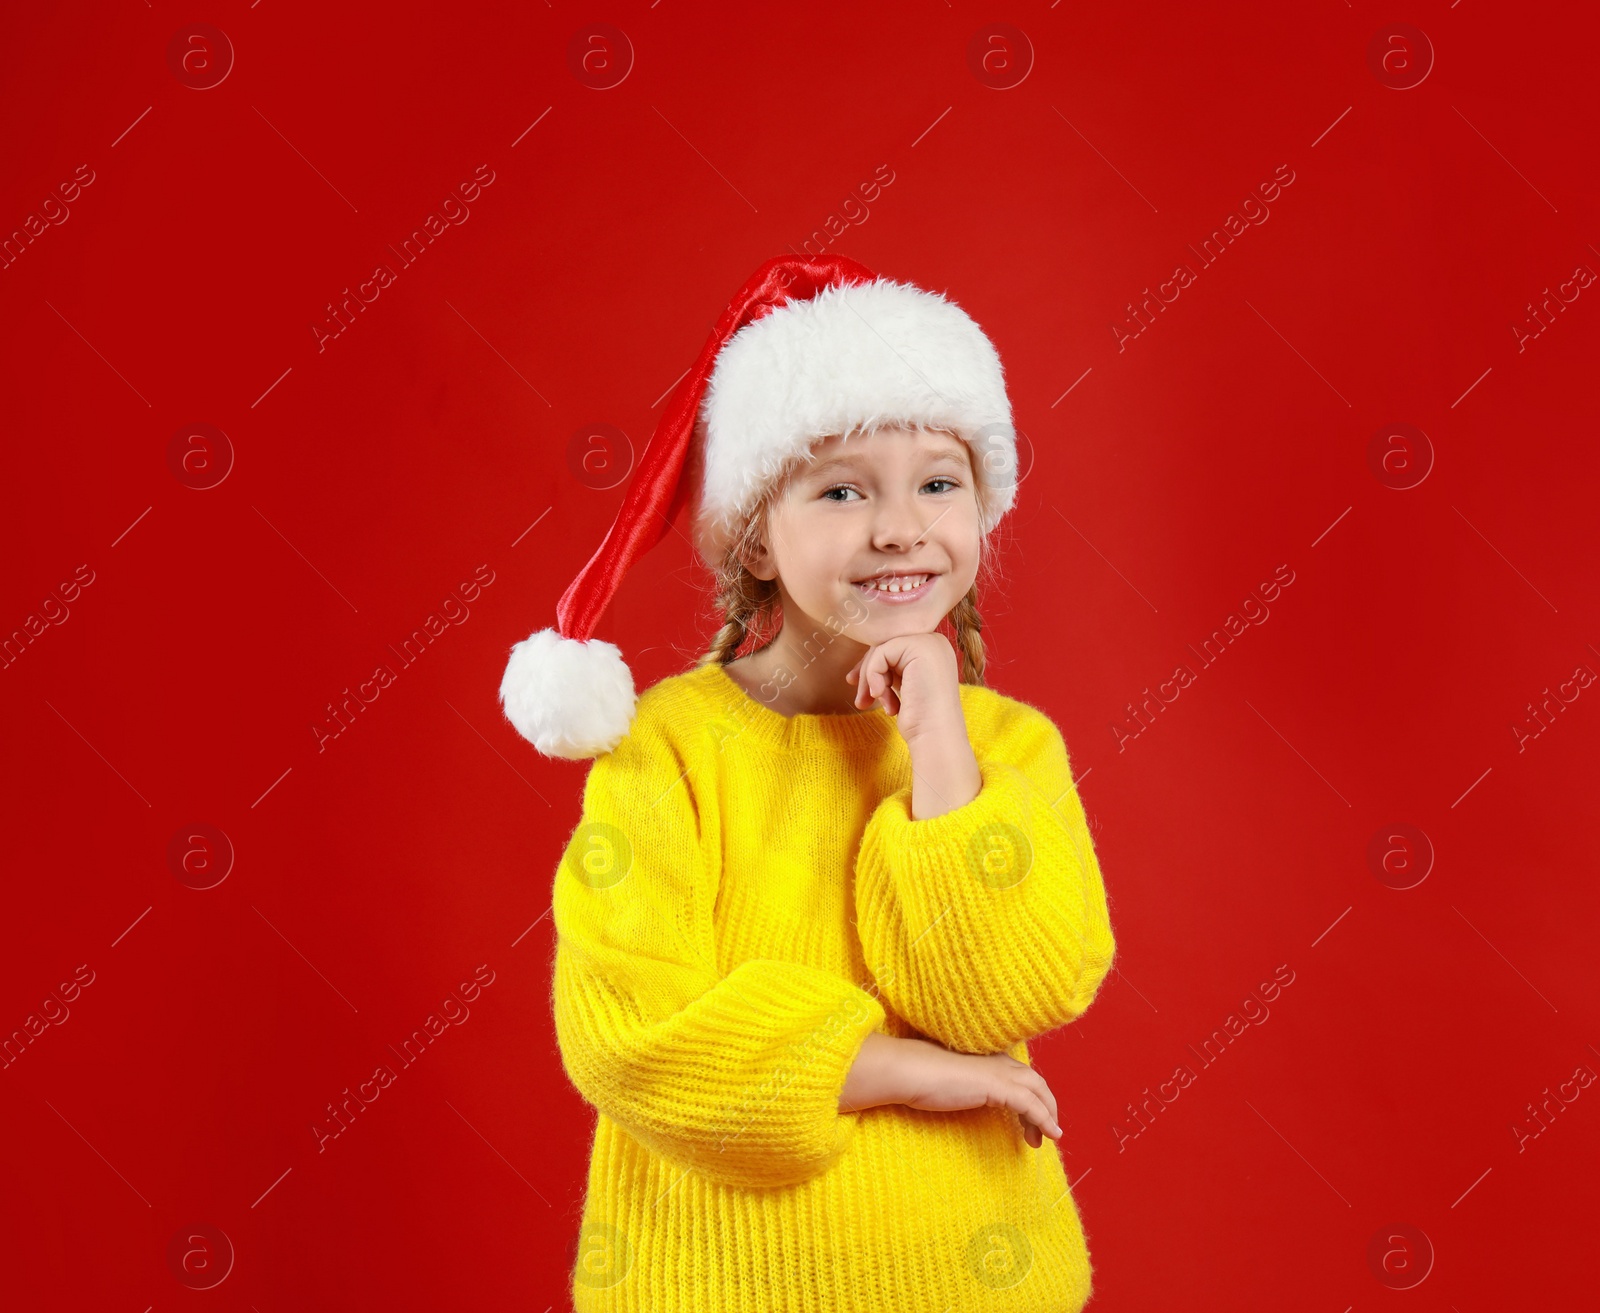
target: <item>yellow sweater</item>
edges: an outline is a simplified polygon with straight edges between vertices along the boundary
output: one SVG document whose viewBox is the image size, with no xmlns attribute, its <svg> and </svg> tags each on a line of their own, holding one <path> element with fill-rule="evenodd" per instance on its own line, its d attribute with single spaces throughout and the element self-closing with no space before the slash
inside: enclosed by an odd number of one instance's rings
<svg viewBox="0 0 1600 1313">
<path fill-rule="evenodd" d="M 1075 1020 L 1090 1004 L 1115 954 L 1105 891 L 1060 731 L 1041 711 L 988 689 L 962 685 L 961 699 L 983 782 L 978 797 L 945 815 L 912 821 L 910 755 L 887 712 L 785 717 L 749 695 L 717 664 L 666 678 L 642 694 L 629 736 L 590 767 L 581 818 L 555 877 L 553 1011 L 564 1069 L 598 1116 L 571 1285 L 576 1313 L 1015 1313 L 1076 1313 L 1090 1296 L 1091 1260 L 1055 1141 L 1031 1149 L 1009 1109 L 928 1112 L 897 1105 L 840 1113 L 839 1092 L 866 1035 L 923 1036 L 960 1051 L 1029 1057 L 1025 1041 Z"/>
</svg>

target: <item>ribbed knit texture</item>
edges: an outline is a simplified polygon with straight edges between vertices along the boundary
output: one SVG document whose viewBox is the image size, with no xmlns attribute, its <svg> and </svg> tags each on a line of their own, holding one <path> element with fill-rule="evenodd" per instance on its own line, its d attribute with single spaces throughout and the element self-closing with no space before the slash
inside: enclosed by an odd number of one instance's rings
<svg viewBox="0 0 1600 1313">
<path fill-rule="evenodd" d="M 1077 1313 L 1091 1293 L 1091 1258 L 1055 1141 L 1029 1148 L 1015 1112 L 990 1107 L 943 1114 L 893 1105 L 840 1113 L 839 1092 L 867 1034 L 921 1035 L 960 1051 L 1028 1057 L 1026 1041 L 1076 1019 L 1090 1004 L 1115 954 L 1104 886 L 1060 731 L 1041 711 L 991 690 L 963 685 L 960 693 L 983 784 L 976 799 L 937 818 L 911 820 L 911 756 L 887 712 L 783 717 L 743 691 L 719 665 L 666 678 L 642 694 L 629 736 L 589 769 L 581 820 L 555 877 L 553 1010 L 564 1070 L 598 1117 L 572 1279 L 576 1313 Z"/>
</svg>

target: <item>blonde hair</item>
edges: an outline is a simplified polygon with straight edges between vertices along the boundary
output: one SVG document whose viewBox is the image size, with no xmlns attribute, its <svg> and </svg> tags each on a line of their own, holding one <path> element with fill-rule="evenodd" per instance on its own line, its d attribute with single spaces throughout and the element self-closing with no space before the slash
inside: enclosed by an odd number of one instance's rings
<svg viewBox="0 0 1600 1313">
<path fill-rule="evenodd" d="M 724 664 L 767 647 L 782 629 L 782 609 L 776 581 L 757 579 L 744 562 L 758 551 L 771 506 L 787 487 L 790 469 L 759 502 L 713 567 L 714 607 L 723 620 L 708 650 L 699 657 L 695 665 Z M 977 579 L 967 593 L 943 619 L 938 629 L 953 639 L 959 658 L 961 683 L 983 686 L 987 652 L 982 636 L 983 620 L 977 606 L 979 587 Z M 987 534 L 980 538 L 979 581 L 992 567 Z M 973 470 L 981 486 L 974 489 L 981 505 L 985 494 L 977 468 Z M 883 425 L 881 420 L 868 431 Z"/>
</svg>

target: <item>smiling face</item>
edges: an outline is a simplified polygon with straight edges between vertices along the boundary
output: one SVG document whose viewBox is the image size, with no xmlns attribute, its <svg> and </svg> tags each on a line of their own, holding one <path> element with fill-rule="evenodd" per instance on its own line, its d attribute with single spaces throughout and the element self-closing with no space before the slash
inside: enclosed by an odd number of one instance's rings
<svg viewBox="0 0 1600 1313">
<path fill-rule="evenodd" d="M 966 442 L 946 432 L 899 427 L 820 440 L 770 506 L 757 553 L 746 565 L 758 579 L 776 579 L 788 629 L 791 619 L 807 633 L 826 625 L 866 645 L 909 634 L 931 632 L 970 590 L 979 569 L 981 539 L 979 489 Z"/>
</svg>

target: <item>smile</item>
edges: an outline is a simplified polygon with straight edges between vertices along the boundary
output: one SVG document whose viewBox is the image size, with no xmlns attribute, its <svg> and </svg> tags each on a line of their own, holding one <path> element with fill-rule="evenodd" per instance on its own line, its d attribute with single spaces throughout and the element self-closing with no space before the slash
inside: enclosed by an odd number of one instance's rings
<svg viewBox="0 0 1600 1313">
<path fill-rule="evenodd" d="M 869 579 L 855 582 L 854 586 L 861 593 L 878 602 L 893 604 L 902 604 L 917 601 L 929 594 L 938 575 L 925 573 L 914 573 L 880 575 Z"/>
</svg>

